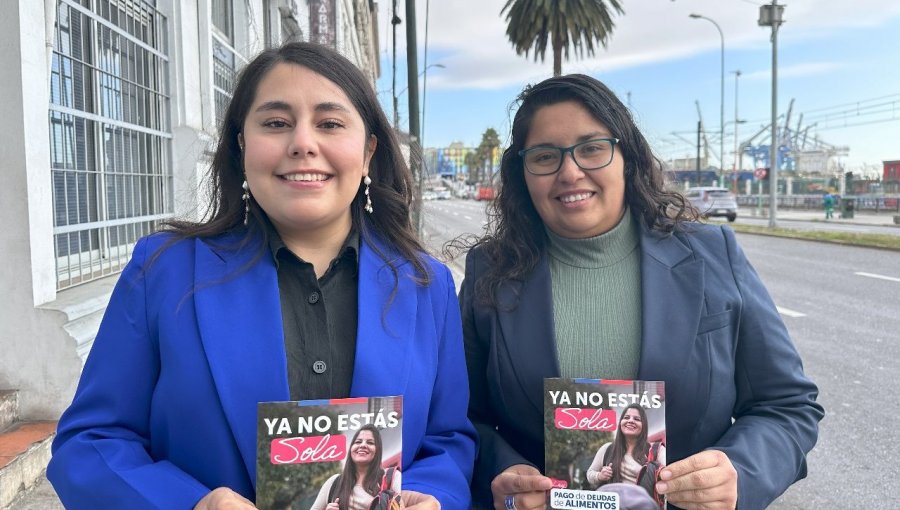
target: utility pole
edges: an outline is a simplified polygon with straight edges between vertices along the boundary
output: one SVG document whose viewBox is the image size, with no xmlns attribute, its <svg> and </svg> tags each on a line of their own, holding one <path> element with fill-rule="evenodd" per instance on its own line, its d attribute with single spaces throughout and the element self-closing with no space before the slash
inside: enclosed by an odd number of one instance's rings
<svg viewBox="0 0 900 510">
<path fill-rule="evenodd" d="M 420 143 L 420 115 L 419 111 L 417 41 L 415 5 L 415 0 L 406 0 L 406 31 L 407 53 L 408 87 L 410 154 L 410 169 L 416 182 L 414 193 L 414 207 L 412 213 L 414 226 L 419 234 L 421 234 L 422 222 L 421 214 L 422 206 L 422 189 L 424 181 L 421 169 L 422 157 Z"/>
<path fill-rule="evenodd" d="M 772 0 L 772 4 L 760 6 L 760 16 L 758 22 L 759 26 L 770 26 L 772 31 L 771 35 L 772 47 L 772 79 L 771 118 L 771 142 L 769 158 L 770 168 L 769 172 L 770 200 L 769 228 L 774 228 L 778 225 L 776 221 L 777 207 L 778 175 L 777 154 L 778 147 L 777 126 L 777 35 L 779 26 L 783 23 L 783 16 L 784 5 L 777 5 L 777 0 Z"/>
<path fill-rule="evenodd" d="M 696 164 L 697 186 L 702 186 L 701 177 L 701 141 L 702 121 L 698 120 L 697 127 L 697 149 Z"/>
<path fill-rule="evenodd" d="M 739 127 L 738 106 L 738 80 L 741 75 L 741 71 L 739 70 L 733 71 L 735 78 L 734 121 L 735 125 L 734 144 L 734 158 L 732 168 L 732 192 L 737 194 L 737 174 L 738 160 L 741 156 L 738 151 L 738 131 Z"/>
<path fill-rule="evenodd" d="M 399 135 L 399 120 L 398 97 L 396 85 L 396 75 L 397 31 L 397 25 L 401 23 L 401 19 L 397 15 L 397 0 L 393 0 L 392 5 L 392 19 L 391 21 L 393 33 L 392 48 L 393 53 L 392 66 L 392 89 L 393 111 L 393 125 L 395 130 Z"/>
</svg>

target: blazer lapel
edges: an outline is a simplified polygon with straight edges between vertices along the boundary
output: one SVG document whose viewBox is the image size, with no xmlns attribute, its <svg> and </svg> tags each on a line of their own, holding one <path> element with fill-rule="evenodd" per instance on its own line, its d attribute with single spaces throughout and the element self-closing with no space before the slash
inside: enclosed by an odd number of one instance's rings
<svg viewBox="0 0 900 510">
<path fill-rule="evenodd" d="M 674 381 L 685 376 L 685 362 L 691 353 L 691 348 L 695 338 L 702 308 L 704 292 L 704 265 L 702 260 L 690 258 L 692 250 L 675 235 L 663 235 L 642 230 L 641 237 L 642 303 L 642 344 L 638 375 L 639 379 Z"/>
<path fill-rule="evenodd" d="M 543 414 L 543 377 L 559 377 L 560 372 L 556 347 L 553 314 L 552 289 L 549 266 L 546 253 L 528 280 L 507 282 L 498 289 L 497 296 L 498 318 L 502 335 L 498 347 L 498 357 L 505 353 L 528 401 L 538 413 Z"/>
<path fill-rule="evenodd" d="M 238 251 L 232 251 L 197 240 L 195 268 L 195 306 L 200 334 L 222 407 L 248 472 L 255 487 L 257 402 L 289 400 L 289 395 L 280 300 L 275 267 L 267 248 L 257 262 L 252 261 L 259 245 L 249 245 Z"/>
<path fill-rule="evenodd" d="M 407 261 L 375 240 L 366 240 L 364 235 L 360 250 L 358 290 L 358 328 L 354 369 L 351 390 L 351 396 L 387 396 L 405 394 L 409 376 L 408 356 L 410 342 L 414 341 L 417 311 L 417 289 L 410 266 Z M 370 242 L 382 253 L 393 259 L 397 272 L 397 281 L 388 264 L 373 249 Z"/>
</svg>

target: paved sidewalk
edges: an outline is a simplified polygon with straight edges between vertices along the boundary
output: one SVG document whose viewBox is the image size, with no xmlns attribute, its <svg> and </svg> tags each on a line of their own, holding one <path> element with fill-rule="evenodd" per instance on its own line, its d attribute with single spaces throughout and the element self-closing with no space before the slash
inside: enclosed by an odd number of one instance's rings
<svg viewBox="0 0 900 510">
<path fill-rule="evenodd" d="M 64 508 L 48 480 L 43 476 L 40 482 L 28 492 L 22 495 L 11 503 L 7 510 L 63 510 Z"/>
<path fill-rule="evenodd" d="M 868 211 L 856 211 L 852 219 L 841 219 L 839 212 L 835 211 L 833 219 L 825 220 L 823 210 L 791 209 L 779 208 L 776 213 L 776 219 L 781 220 L 814 221 L 850 225 L 854 224 L 863 225 L 886 226 L 900 226 L 895 224 L 893 217 L 895 213 L 876 213 Z M 738 211 L 738 218 L 768 218 L 768 208 L 764 208 L 761 215 L 756 208 L 746 207 L 740 207 Z"/>
</svg>

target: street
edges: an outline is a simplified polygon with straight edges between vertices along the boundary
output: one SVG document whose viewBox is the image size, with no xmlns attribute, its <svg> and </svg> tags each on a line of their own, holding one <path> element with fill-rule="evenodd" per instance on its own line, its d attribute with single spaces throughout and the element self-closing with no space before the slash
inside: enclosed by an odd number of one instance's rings
<svg viewBox="0 0 900 510">
<path fill-rule="evenodd" d="M 738 234 L 739 242 L 771 293 L 804 361 L 805 372 L 820 386 L 819 402 L 826 408 L 826 416 L 820 425 L 819 442 L 808 458 L 808 477 L 791 487 L 771 508 L 788 509 L 844 508 L 851 509 L 894 508 L 895 504 L 890 489 L 900 477 L 900 467 L 893 459 L 893 446 L 900 438 L 900 431 L 894 426 L 897 398 L 889 382 L 900 369 L 900 310 L 896 297 L 900 291 L 900 253 L 890 251 L 763 236 Z M 430 247 L 439 247 L 447 240 L 464 233 L 480 233 L 485 220 L 483 202 L 451 200 L 428 202 L 425 209 L 426 235 Z M 455 271 L 462 271 L 464 255 L 457 258 Z"/>
</svg>

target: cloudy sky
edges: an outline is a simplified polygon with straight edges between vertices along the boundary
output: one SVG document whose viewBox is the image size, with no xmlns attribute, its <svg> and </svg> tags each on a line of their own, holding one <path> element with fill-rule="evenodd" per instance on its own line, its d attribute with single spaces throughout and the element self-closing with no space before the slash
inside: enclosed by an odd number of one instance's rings
<svg viewBox="0 0 900 510">
<path fill-rule="evenodd" d="M 629 106 L 659 155 L 664 158 L 694 157 L 698 103 L 711 148 L 711 161 L 716 165 L 719 151 L 721 38 L 712 22 L 688 17 L 691 12 L 713 19 L 721 27 L 725 41 L 725 164 L 730 168 L 734 156 L 735 72 L 739 69 L 738 94 L 739 140 L 745 140 L 767 125 L 771 109 L 771 29 L 758 26 L 760 0 L 623 0 L 625 15 L 618 17 L 608 49 L 601 48 L 591 57 L 563 62 L 563 73 L 582 72 L 606 82 Z M 787 0 L 778 40 L 779 114 L 785 114 L 792 99 L 791 128 L 806 129 L 808 142 L 815 137 L 831 145 L 849 147 L 849 155 L 841 159 L 848 169 L 876 168 L 884 160 L 900 160 L 900 0 Z M 515 53 L 505 35 L 506 20 L 499 15 L 505 0 L 431 0 L 428 15 L 427 64 L 442 64 L 428 68 L 425 98 L 424 145 L 442 147 L 456 140 L 476 146 L 484 129 L 494 126 L 507 141 L 513 97 L 526 85 L 552 75 L 551 54 L 543 64 Z M 376 88 L 387 112 L 392 112 L 392 59 L 391 0 L 379 0 L 379 40 L 383 72 Z M 401 124 L 407 126 L 405 24 L 397 29 L 397 79 Z M 425 67 L 426 0 L 417 0 L 419 72 Z M 405 19 L 404 0 L 398 0 L 399 16 Z M 766 143 L 764 133 L 754 141 Z"/>
</svg>

